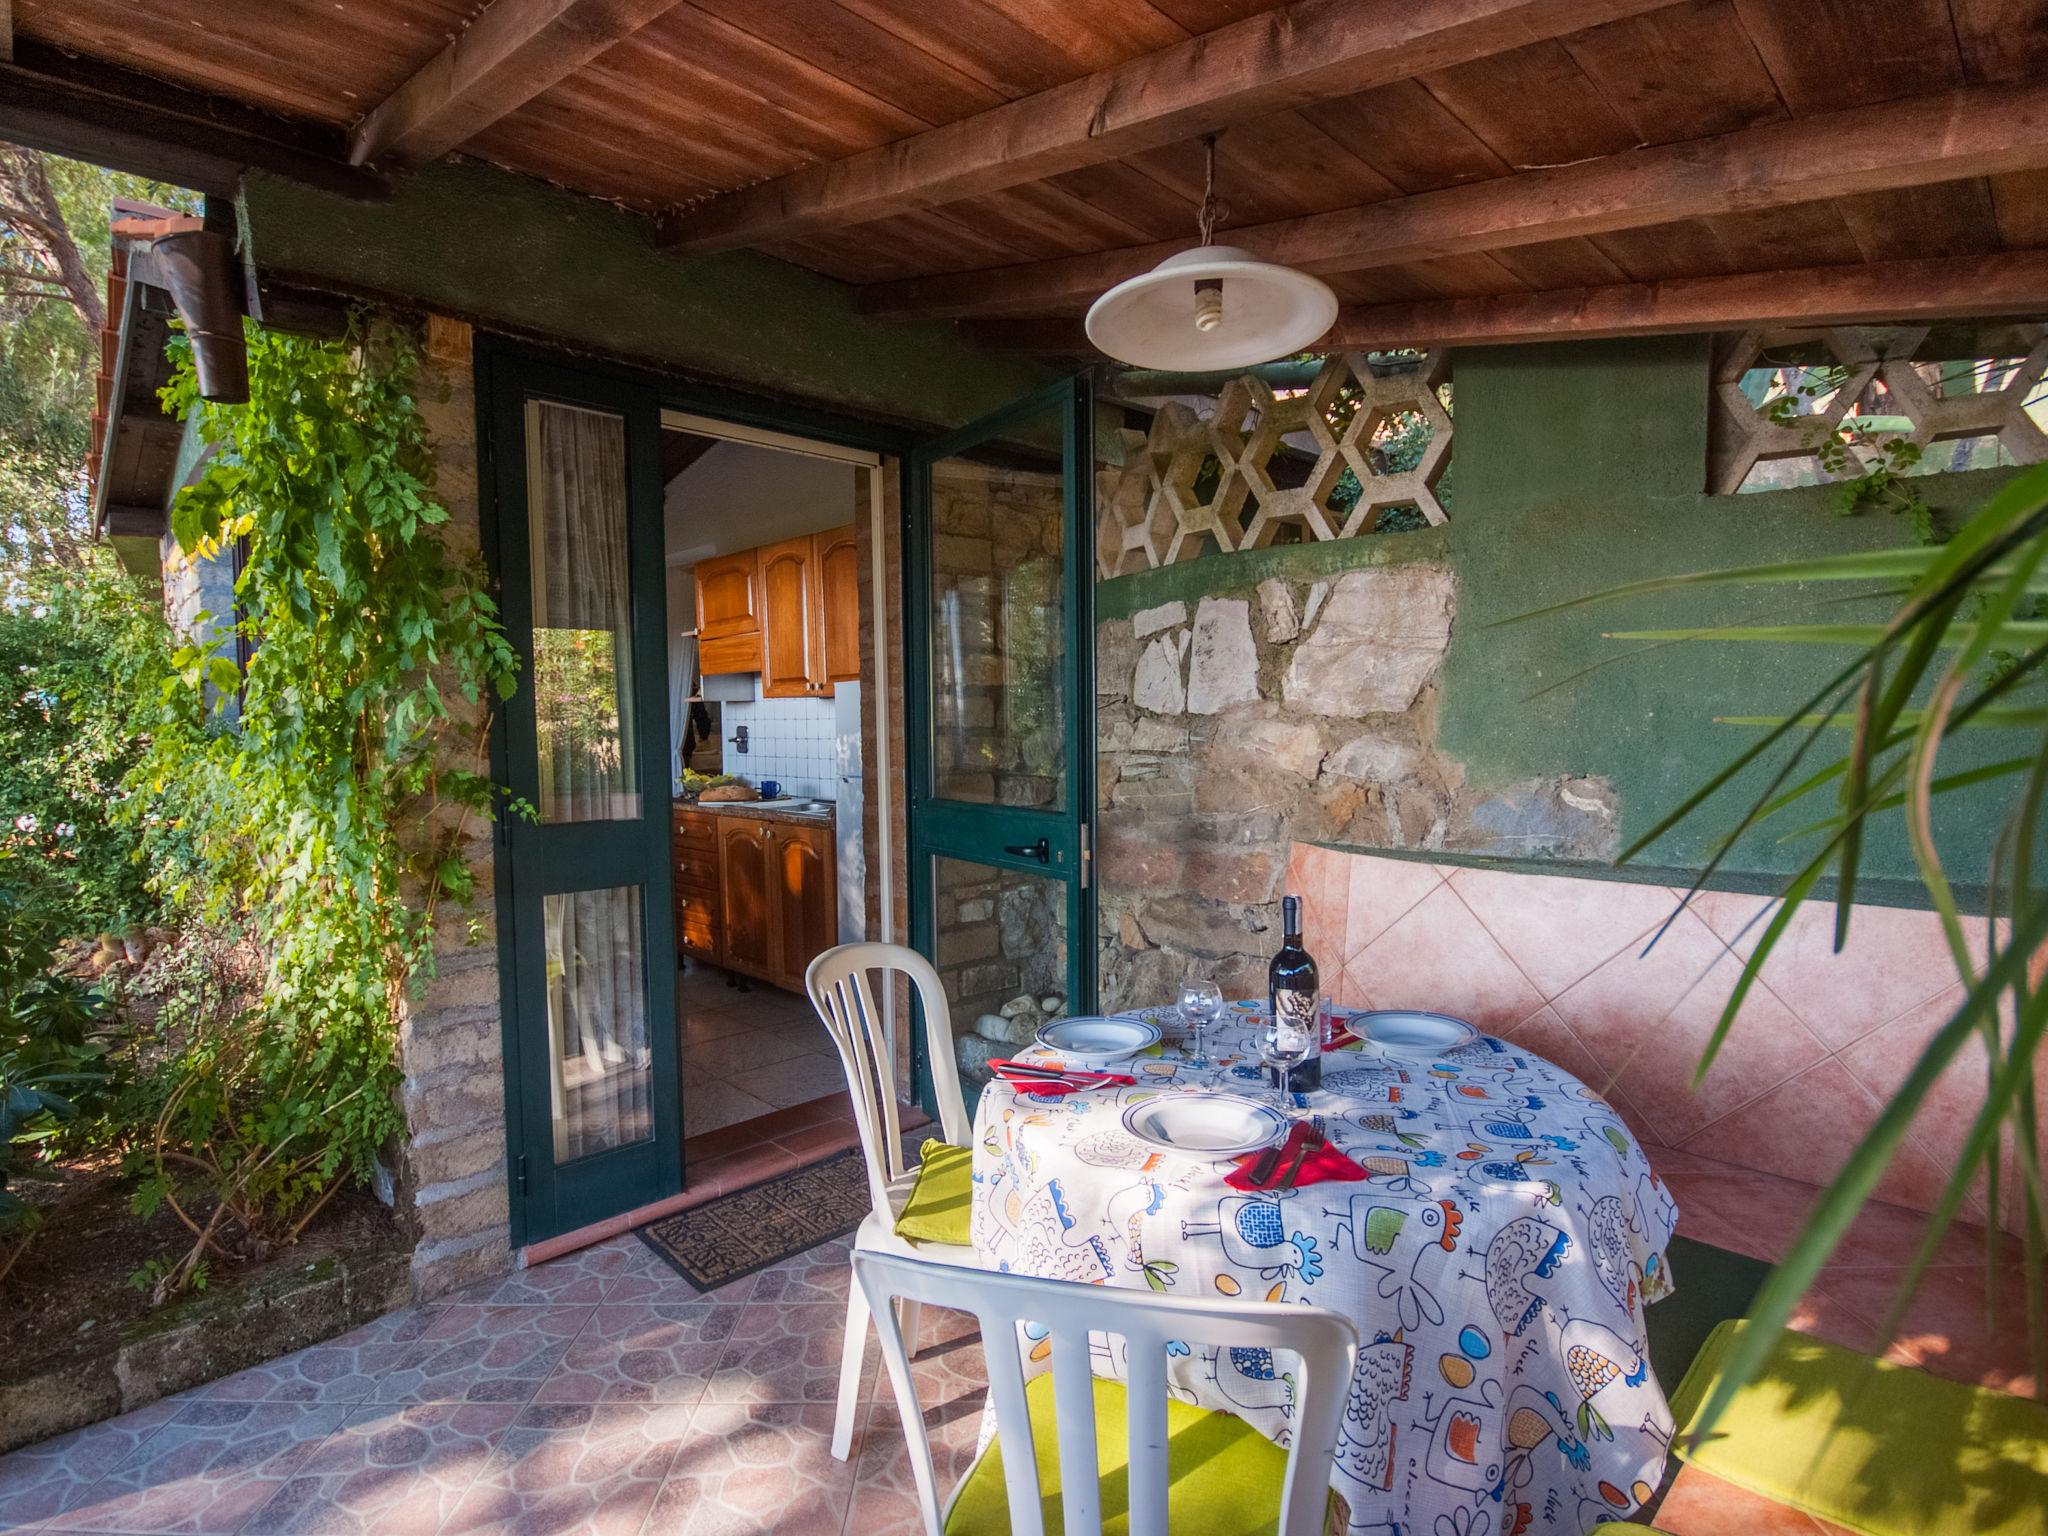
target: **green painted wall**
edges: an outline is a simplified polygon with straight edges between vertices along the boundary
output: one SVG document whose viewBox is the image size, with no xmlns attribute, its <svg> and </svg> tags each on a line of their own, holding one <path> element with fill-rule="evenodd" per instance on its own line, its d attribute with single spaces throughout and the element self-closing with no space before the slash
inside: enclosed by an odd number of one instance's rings
<svg viewBox="0 0 2048 1536">
<path fill-rule="evenodd" d="M 785 263 L 748 253 L 682 259 L 655 249 L 645 223 L 609 205 L 474 163 L 448 162 L 405 176 L 388 202 L 357 202 L 258 172 L 246 179 L 241 207 L 245 235 L 264 270 L 347 291 L 391 298 L 438 312 L 709 380 L 888 420 L 942 426 L 958 425 L 1048 382 L 1052 376 L 1035 364 L 972 351 L 949 323 L 896 323 L 857 315 L 849 287 Z"/>
<path fill-rule="evenodd" d="M 1706 337 L 1467 351 L 1457 357 L 1455 563 L 1460 587 L 1454 640 L 1445 667 L 1441 748 L 1466 763 L 1471 782 L 1481 790 L 1554 773 L 1605 776 L 1621 794 L 1624 841 L 1632 840 L 1755 737 L 1745 728 L 1713 724 L 1716 715 L 1788 713 L 1848 658 L 1843 650 L 1694 643 L 1657 648 L 1601 638 L 1609 630 L 1882 616 L 1885 603 L 1818 607 L 1842 588 L 1786 587 L 1659 595 L 1495 629 L 1496 622 L 1589 592 L 1650 576 L 1826 552 L 1894 546 L 1911 536 L 1901 521 L 1881 512 L 1838 517 L 1824 488 L 1724 497 L 1705 496 L 1709 381 Z M 1997 790 L 1949 800 L 1941 823 L 1958 881 L 1981 880 L 1998 802 Z M 1770 874 L 1792 869 L 1808 842 L 1785 845 L 1778 836 L 1823 815 L 1825 806 L 1749 838 L 1729 865 L 1731 876 Z M 1748 802 L 1731 786 L 1719 803 L 1728 810 L 1659 841 L 1644 863 L 1687 870 L 1703 863 L 1714 826 L 1725 826 Z M 1955 516 L 1977 507 L 2013 472 L 1994 470 L 1920 480 L 1934 505 Z M 1877 878 L 1913 873 L 1897 813 L 1870 846 L 1866 868 Z"/>
</svg>

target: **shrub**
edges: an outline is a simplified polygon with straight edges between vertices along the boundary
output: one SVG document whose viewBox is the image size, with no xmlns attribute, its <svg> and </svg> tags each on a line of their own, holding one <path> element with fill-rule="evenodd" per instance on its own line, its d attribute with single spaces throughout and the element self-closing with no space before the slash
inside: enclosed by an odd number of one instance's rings
<svg viewBox="0 0 2048 1536">
<path fill-rule="evenodd" d="M 163 1096 L 138 1207 L 175 1200 L 196 1237 L 190 1252 L 155 1276 L 164 1294 L 202 1279 L 207 1254 L 289 1240 L 342 1180 L 369 1178 L 379 1151 L 398 1132 L 396 1034 L 404 999 L 431 974 L 434 914 L 441 900 L 468 901 L 474 881 L 460 854 L 470 816 L 490 813 L 492 791 L 478 761 L 489 706 L 511 690 L 515 658 L 500 630 L 479 559 L 459 556 L 444 542 L 425 427 L 411 391 L 417 356 L 407 337 L 388 330 L 329 343 L 250 329 L 250 401 L 238 407 L 200 404 L 188 357 L 181 360 L 166 402 L 198 424 L 217 452 L 172 506 L 172 530 L 184 551 L 206 556 L 235 538 L 248 541 L 237 589 L 238 634 L 254 652 L 244 675 L 215 642 L 178 649 L 149 752 L 130 779 L 165 870 L 159 883 L 199 920 L 251 937 L 261 961 L 249 996 L 227 983 L 213 957 L 185 978 L 171 1005 L 170 1060 L 156 1077 Z M 216 701 L 240 688 L 239 719 L 227 720 Z M 197 1195 L 216 1202 L 209 1218 L 191 1215 Z M 459 748 L 475 768 L 451 765 Z"/>
</svg>

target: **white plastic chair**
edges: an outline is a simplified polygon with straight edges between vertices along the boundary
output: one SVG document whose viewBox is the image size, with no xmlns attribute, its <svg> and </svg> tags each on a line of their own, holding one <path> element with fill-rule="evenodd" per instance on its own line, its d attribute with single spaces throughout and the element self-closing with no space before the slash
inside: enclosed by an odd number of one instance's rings
<svg viewBox="0 0 2048 1536">
<path fill-rule="evenodd" d="M 972 1247 L 927 1242 L 914 1244 L 896 1235 L 893 1226 L 915 1184 L 915 1168 L 905 1159 L 894 1072 L 893 1042 L 869 982 L 870 972 L 880 972 L 886 988 L 898 973 L 906 975 L 917 990 L 924 1014 L 930 1065 L 944 1141 L 965 1149 L 973 1135 L 961 1095 L 947 1000 L 938 973 L 922 955 L 898 945 L 856 942 L 818 954 L 806 971 L 806 990 L 839 1051 L 847 1077 L 872 1197 L 872 1210 L 855 1232 L 854 1249 L 910 1254 L 952 1266 L 979 1267 Z M 870 1319 L 868 1304 L 858 1285 L 850 1288 L 832 1452 L 841 1461 L 850 1456 Z M 903 1311 L 902 1322 L 914 1344 L 918 1320 L 914 1302 Z"/>
<path fill-rule="evenodd" d="M 1090 1331 L 1122 1338 L 1127 1345 L 1128 1528 L 1132 1536 L 1166 1536 L 1168 1529 L 1167 1347 L 1170 1341 L 1281 1351 L 1297 1358 L 1292 1437 L 1278 1494 L 1279 1536 L 1317 1536 L 1324 1529 L 1335 1446 L 1357 1355 L 1357 1332 L 1347 1317 L 1315 1306 L 1160 1296 L 1146 1290 L 1090 1285 L 991 1271 L 967 1272 L 894 1253 L 855 1252 L 855 1282 L 875 1316 L 906 1439 L 926 1536 L 943 1536 L 958 1488 L 942 1513 L 937 1496 L 932 1455 L 905 1343 L 890 1303 L 898 1298 L 973 1312 L 979 1320 L 997 1426 L 1012 1536 L 1043 1536 L 1040 1481 L 1018 1338 L 1020 1322 L 1049 1330 L 1064 1536 L 1101 1536 L 1102 1513 Z M 1200 1528 L 1201 1511 L 1183 1508 L 1175 1517 L 1184 1529 Z"/>
</svg>

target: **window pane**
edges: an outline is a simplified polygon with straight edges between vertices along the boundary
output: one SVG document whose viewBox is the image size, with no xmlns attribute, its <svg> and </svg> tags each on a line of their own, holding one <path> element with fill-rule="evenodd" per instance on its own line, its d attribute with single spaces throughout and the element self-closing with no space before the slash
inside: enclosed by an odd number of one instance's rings
<svg viewBox="0 0 2048 1536">
<path fill-rule="evenodd" d="M 547 895 L 543 899 L 544 957 L 547 987 L 554 1155 L 557 1163 L 652 1137 L 650 1108 L 651 1050 L 646 1013 L 640 890 L 635 886 Z"/>
<path fill-rule="evenodd" d="M 632 714 L 631 595 L 628 556 L 624 419 L 619 415 L 529 399 L 526 412 L 535 704 L 538 756 L 538 818 L 545 822 L 637 819 L 642 813 Z"/>
<path fill-rule="evenodd" d="M 1006 1004 L 1027 996 L 1033 1003 L 1029 1015 L 1012 1014 L 1012 1026 L 1021 1030 L 1031 1020 L 1064 1013 L 1068 982 L 1067 883 L 1053 876 L 1003 868 L 947 857 L 934 857 L 933 876 L 936 965 L 945 988 L 956 1032 L 970 1032 L 983 1014 L 998 1014 Z M 1041 1006 L 1049 998 L 1058 1005 L 1049 1011 Z"/>
<path fill-rule="evenodd" d="M 936 463 L 931 468 L 932 538 L 932 711 L 934 792 L 942 798 L 978 803 L 1063 809 L 1066 706 L 1062 652 L 1066 601 L 1063 561 L 1065 523 L 1060 411 L 1051 409 L 1005 437 Z"/>
</svg>

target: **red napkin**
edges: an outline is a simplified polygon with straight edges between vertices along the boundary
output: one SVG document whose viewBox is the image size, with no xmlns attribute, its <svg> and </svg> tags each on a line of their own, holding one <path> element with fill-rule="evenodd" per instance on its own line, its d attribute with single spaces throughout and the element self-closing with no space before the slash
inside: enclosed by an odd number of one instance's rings
<svg viewBox="0 0 2048 1536">
<path fill-rule="evenodd" d="M 1290 1188 L 1297 1188 L 1324 1181 L 1359 1181 L 1368 1178 L 1368 1172 L 1327 1141 L 1303 1159 Z M 1303 1141 L 1312 1133 L 1309 1123 L 1297 1121 L 1291 1128 L 1280 1157 L 1274 1167 L 1269 1183 L 1260 1186 L 1252 1182 L 1252 1170 L 1266 1149 L 1237 1158 L 1237 1168 L 1224 1180 L 1228 1185 L 1243 1192 L 1264 1192 L 1274 1189 L 1293 1161 Z"/>
</svg>

